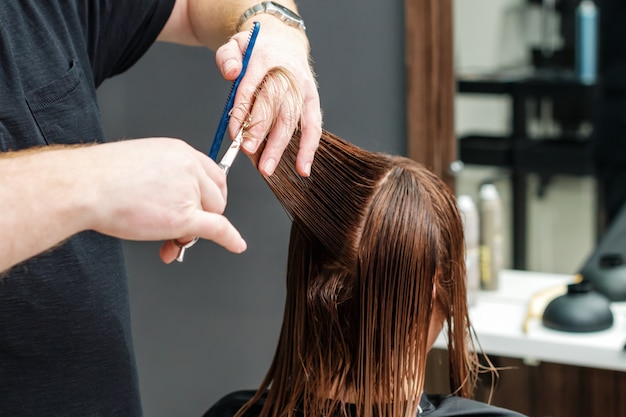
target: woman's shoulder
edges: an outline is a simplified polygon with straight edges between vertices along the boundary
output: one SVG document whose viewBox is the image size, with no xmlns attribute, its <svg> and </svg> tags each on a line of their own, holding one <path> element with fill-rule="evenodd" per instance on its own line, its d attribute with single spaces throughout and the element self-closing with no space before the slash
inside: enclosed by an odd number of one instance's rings
<svg viewBox="0 0 626 417">
<path fill-rule="evenodd" d="M 525 417 L 521 414 L 514 411 L 490 405 L 477 401 L 455 396 L 433 395 L 423 396 L 420 404 L 422 411 L 418 417 Z M 214 404 L 202 417 L 233 417 L 255 394 L 256 390 L 239 390 L 231 393 L 223 397 Z M 262 396 L 260 400 L 247 411 L 244 417 L 256 417 L 259 415 L 266 396 Z"/>
<path fill-rule="evenodd" d="M 239 390 L 231 393 L 223 397 L 212 406 L 209 409 L 202 417 L 233 417 L 237 412 L 242 407 L 253 397 L 256 392 L 255 390 Z M 245 417 L 256 417 L 259 413 L 265 398 L 263 397 L 247 412 Z"/>
<path fill-rule="evenodd" d="M 426 404 L 423 400 L 421 404 L 423 412 L 420 416 L 429 417 L 521 417 L 525 417 L 517 412 L 483 403 L 478 401 L 455 396 L 428 395 Z"/>
</svg>

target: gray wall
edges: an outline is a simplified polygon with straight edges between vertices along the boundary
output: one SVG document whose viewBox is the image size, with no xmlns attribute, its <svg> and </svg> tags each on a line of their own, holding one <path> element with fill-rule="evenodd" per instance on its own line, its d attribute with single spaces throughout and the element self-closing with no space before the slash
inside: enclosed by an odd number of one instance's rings
<svg viewBox="0 0 626 417">
<path fill-rule="evenodd" d="M 168 416 L 198 417 L 221 396 L 236 389 L 255 388 L 265 373 L 274 350 L 282 315 L 286 258 L 289 223 L 284 212 L 245 157 L 240 155 L 229 175 L 229 199 L 226 213 L 248 241 L 248 251 L 236 257 L 211 242 L 201 241 L 189 251 L 183 264 L 163 265 L 158 258 L 158 243 L 125 242 L 130 284 L 134 336 L 145 415 L 153 417 Z M 402 2 L 301 0 L 300 10 L 306 20 L 318 77 L 326 128 L 367 149 L 401 154 L 405 152 L 403 21 Z M 204 49 L 158 44 L 130 71 L 104 84 L 99 92 L 107 135 L 111 138 L 157 136 L 183 137 L 199 149 L 208 151 L 230 87 L 216 72 L 213 53 Z"/>
</svg>

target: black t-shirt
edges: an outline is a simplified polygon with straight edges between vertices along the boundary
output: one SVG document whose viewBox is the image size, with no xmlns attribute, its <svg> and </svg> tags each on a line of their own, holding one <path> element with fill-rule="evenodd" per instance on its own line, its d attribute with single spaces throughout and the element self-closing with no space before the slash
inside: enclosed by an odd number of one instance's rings
<svg viewBox="0 0 626 417">
<path fill-rule="evenodd" d="M 77 235 L 62 245 L 13 268 L 0 281 L 0 416 L 141 416 L 136 370 L 131 337 L 127 285 L 120 243 L 115 239 L 92 232 L 85 232 Z M 155 40 L 170 15 L 175 0 L 1 0 L 0 8 L 0 152 L 50 144 L 101 142 L 105 141 L 97 102 L 96 88 L 107 78 L 125 71 L 138 60 Z"/>
<path fill-rule="evenodd" d="M 523 415 L 516 412 L 501 408 L 492 406 L 476 401 L 454 396 L 427 395 L 423 395 L 420 402 L 421 411 L 417 417 L 523 417 Z M 253 397 L 256 391 L 248 390 L 244 390 L 234 392 L 222 398 L 205 413 L 203 417 L 233 417 L 236 412 L 249 400 Z M 258 417 L 264 402 L 264 396 L 260 401 L 253 406 L 244 417 Z"/>
</svg>

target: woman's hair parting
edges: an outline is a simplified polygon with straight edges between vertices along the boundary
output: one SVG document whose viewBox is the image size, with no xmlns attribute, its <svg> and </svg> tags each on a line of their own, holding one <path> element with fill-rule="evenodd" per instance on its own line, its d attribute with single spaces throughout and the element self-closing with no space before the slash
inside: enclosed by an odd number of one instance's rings
<svg viewBox="0 0 626 417">
<path fill-rule="evenodd" d="M 296 131 L 273 175 L 264 179 L 292 220 L 286 282 L 287 289 L 283 323 L 273 362 L 255 397 L 237 413 L 239 417 L 266 392 L 261 417 L 289 417 L 301 412 L 308 416 L 408 417 L 416 415 L 423 387 L 427 355 L 429 326 L 434 315 L 445 318 L 448 347 L 451 391 L 462 396 L 471 398 L 476 380 L 478 364 L 472 340 L 466 301 L 463 229 L 453 193 L 437 176 L 421 165 L 407 158 L 366 151 L 326 131 L 322 135 L 310 177 L 299 177 L 294 168 L 301 133 Z M 278 69 L 266 81 L 273 77 L 289 77 Z M 260 151 L 250 159 L 256 164 Z"/>
</svg>

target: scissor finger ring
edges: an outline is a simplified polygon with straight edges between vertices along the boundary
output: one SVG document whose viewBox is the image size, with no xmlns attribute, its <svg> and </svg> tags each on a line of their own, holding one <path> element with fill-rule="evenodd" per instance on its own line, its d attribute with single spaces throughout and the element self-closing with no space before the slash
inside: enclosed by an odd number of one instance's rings
<svg viewBox="0 0 626 417">
<path fill-rule="evenodd" d="M 189 248 L 195 244 L 199 239 L 199 237 L 195 237 L 194 239 L 189 242 L 185 244 L 180 243 L 176 238 L 172 241 L 178 246 L 179 250 L 178 254 L 176 258 L 176 261 L 181 262 L 183 262 L 185 251 L 188 247 Z"/>
</svg>

